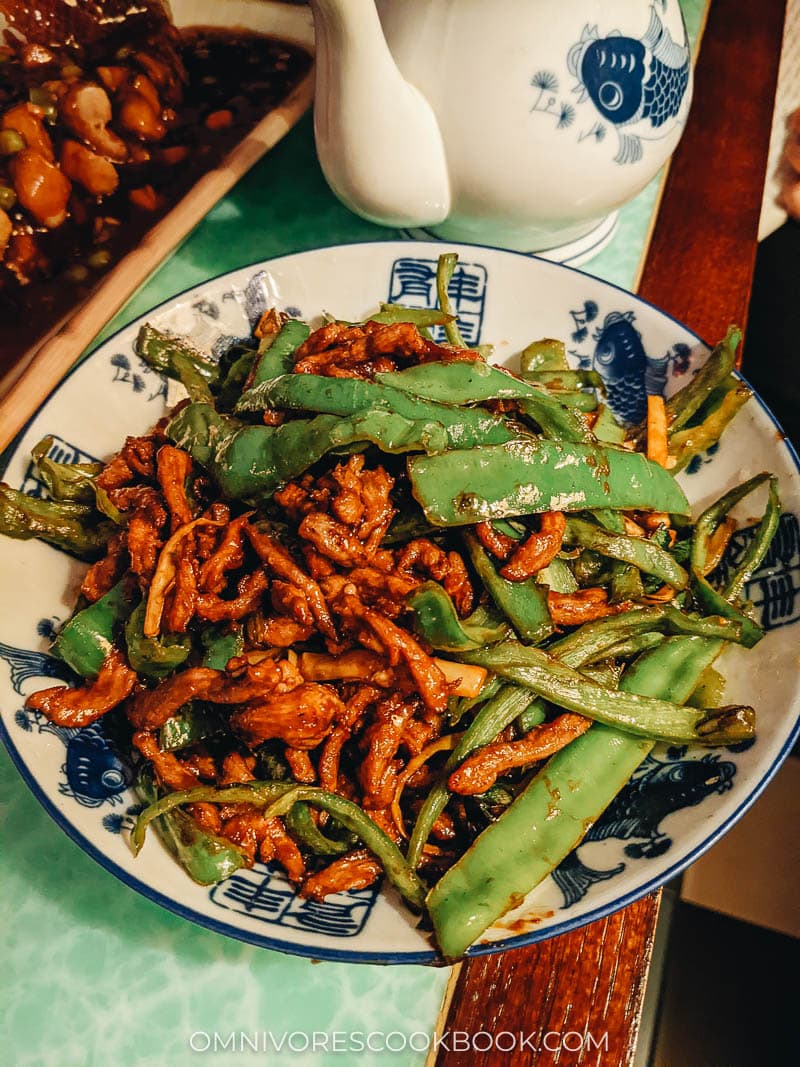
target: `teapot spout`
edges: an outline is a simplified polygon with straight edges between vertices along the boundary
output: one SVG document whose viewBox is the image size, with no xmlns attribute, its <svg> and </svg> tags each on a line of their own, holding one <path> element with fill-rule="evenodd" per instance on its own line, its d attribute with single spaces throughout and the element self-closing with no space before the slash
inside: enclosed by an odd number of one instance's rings
<svg viewBox="0 0 800 1067">
<path fill-rule="evenodd" d="M 420 226 L 441 223 L 450 213 L 451 195 L 444 148 L 436 117 L 424 96 L 403 78 L 389 50 L 373 0 L 312 0 L 316 39 L 315 138 L 323 173 L 335 193 L 350 209 L 371 221 L 391 226 Z"/>
</svg>

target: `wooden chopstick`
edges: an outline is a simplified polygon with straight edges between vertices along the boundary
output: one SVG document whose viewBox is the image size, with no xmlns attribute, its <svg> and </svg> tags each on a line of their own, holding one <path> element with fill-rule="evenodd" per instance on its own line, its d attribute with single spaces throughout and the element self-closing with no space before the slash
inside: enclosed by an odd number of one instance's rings
<svg viewBox="0 0 800 1067">
<path fill-rule="evenodd" d="M 289 131 L 312 103 L 314 82 L 314 64 L 280 105 L 268 113 L 215 169 L 205 174 L 171 211 L 149 231 L 139 246 L 127 254 L 71 317 L 46 340 L 29 360 L 16 365 L 0 383 L 0 396 L 7 391 L 0 403 L 0 450 L 7 447 L 103 327 L 142 283 L 148 278 L 170 252 L 232 187 L 245 172 Z"/>
</svg>

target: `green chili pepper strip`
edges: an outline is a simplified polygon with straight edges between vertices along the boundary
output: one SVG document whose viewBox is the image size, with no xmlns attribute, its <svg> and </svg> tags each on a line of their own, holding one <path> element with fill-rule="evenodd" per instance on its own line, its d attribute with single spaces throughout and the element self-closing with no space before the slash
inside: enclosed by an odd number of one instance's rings
<svg viewBox="0 0 800 1067">
<path fill-rule="evenodd" d="M 728 601 L 724 596 L 714 589 L 698 569 L 694 568 L 692 572 L 692 592 L 695 599 L 703 609 L 727 619 L 740 626 L 741 634 L 739 641 L 744 647 L 751 648 L 760 641 L 764 634 L 760 626 Z"/>
<path fill-rule="evenodd" d="M 208 627 L 201 632 L 200 638 L 205 651 L 202 662 L 202 666 L 218 670 L 225 670 L 230 659 L 241 655 L 244 650 L 244 640 L 241 626 L 235 626 L 231 628 L 225 624 Z"/>
<path fill-rule="evenodd" d="M 139 674 L 150 680 L 160 680 L 177 670 L 187 659 L 192 649 L 191 637 L 186 634 L 167 634 L 151 638 L 144 635 L 143 629 L 146 607 L 143 601 L 133 611 L 126 622 L 124 631 L 127 651 L 127 657 L 131 667 Z"/>
<path fill-rule="evenodd" d="M 350 378 L 335 378 L 306 374 L 286 374 L 245 391 L 234 411 L 240 413 L 270 409 L 288 409 L 350 417 L 366 411 L 382 411 L 415 421 L 439 423 L 447 429 L 448 448 L 468 448 L 478 444 L 499 444 L 512 440 L 516 436 L 502 419 L 481 409 L 465 409 L 420 399 L 406 392 L 381 384 Z"/>
<path fill-rule="evenodd" d="M 472 722 L 462 734 L 445 765 L 442 780 L 435 784 L 428 793 L 416 819 L 409 842 L 406 858 L 411 869 L 415 870 L 420 864 L 424 848 L 436 820 L 446 807 L 451 794 L 447 787 L 447 777 L 470 753 L 495 739 L 531 702 L 531 694 L 523 688 L 506 684 L 499 692 L 480 707 Z"/>
<path fill-rule="evenodd" d="M 578 589 L 578 584 L 566 561 L 556 556 L 547 567 L 538 572 L 536 579 L 537 583 L 545 586 L 554 592 L 565 593 L 573 592 Z"/>
<path fill-rule="evenodd" d="M 412 308 L 397 304 L 387 303 L 382 303 L 380 312 L 370 315 L 368 321 L 386 324 L 410 323 L 416 326 L 421 331 L 433 326 L 440 325 L 445 326 L 455 321 L 455 316 L 447 314 L 439 309 L 419 308 Z"/>
<path fill-rule="evenodd" d="M 218 414 L 208 405 L 190 404 L 173 417 L 167 427 L 168 436 L 210 472 L 225 498 L 261 500 L 269 497 L 279 487 L 300 474 L 331 450 L 361 441 L 371 442 L 383 451 L 398 453 L 414 450 L 440 451 L 446 449 L 448 440 L 446 429 L 437 422 L 415 422 L 383 411 L 367 412 L 345 419 L 330 415 L 320 415 L 310 420 L 293 420 L 278 427 L 246 426 Z"/>
<path fill-rule="evenodd" d="M 417 632 L 436 650 L 453 651 L 478 648 L 503 639 L 510 634 L 508 626 L 501 619 L 494 619 L 482 608 L 475 609 L 477 613 L 461 621 L 448 593 L 436 582 L 424 582 L 406 597 L 406 603 L 415 613 L 414 625 Z"/>
<path fill-rule="evenodd" d="M 731 387 L 717 408 L 706 417 L 699 425 L 689 427 L 671 434 L 669 440 L 669 454 L 675 461 L 675 470 L 682 470 L 693 457 L 707 450 L 717 443 L 724 430 L 743 406 L 752 397 L 752 392 L 746 384 L 732 377 Z"/>
<path fill-rule="evenodd" d="M 152 821 L 184 805 L 203 802 L 226 804 L 248 803 L 260 807 L 265 807 L 271 804 L 277 799 L 295 788 L 294 783 L 263 781 L 258 781 L 224 787 L 210 786 L 200 786 L 187 790 L 171 792 L 152 803 L 139 814 L 131 834 L 131 846 L 134 856 L 138 855 L 144 843 L 147 828 Z"/>
<path fill-rule="evenodd" d="M 513 641 L 475 652 L 461 654 L 465 661 L 482 666 L 520 685 L 526 686 L 552 703 L 623 731 L 656 740 L 678 743 L 731 744 L 752 737 L 754 733 L 754 713 L 752 708 L 734 706 L 700 712 L 683 708 L 667 700 L 658 700 L 621 692 L 613 692 L 595 683 L 543 651 Z M 695 643 L 695 649 L 707 647 L 712 660 L 719 651 L 719 643 L 704 638 L 684 638 Z"/>
<path fill-rule="evenodd" d="M 596 371 L 584 370 L 542 370 L 537 372 L 526 372 L 522 374 L 525 379 L 540 384 L 557 393 L 574 391 L 590 387 L 603 393 L 604 389 L 603 379 Z"/>
<path fill-rule="evenodd" d="M 548 647 L 548 653 L 574 667 L 594 659 L 619 642 L 641 633 L 656 630 L 677 634 L 716 638 L 742 644 L 742 629 L 741 624 L 719 616 L 703 617 L 689 615 L 670 605 L 661 605 L 656 607 L 640 608 L 585 624 Z"/>
<path fill-rule="evenodd" d="M 481 360 L 448 363 L 432 362 L 418 365 L 402 371 L 377 374 L 376 380 L 383 384 L 428 400 L 458 405 L 466 405 L 499 399 L 514 399 L 520 401 L 520 407 L 541 426 L 543 433 L 560 440 L 591 441 L 592 437 L 580 419 L 554 396 L 498 367 L 492 366 Z"/>
<path fill-rule="evenodd" d="M 312 818 L 310 810 L 307 804 L 303 802 L 296 802 L 285 816 L 286 828 L 299 839 L 300 843 L 317 855 L 328 856 L 342 855 L 353 846 L 354 840 L 351 836 L 349 841 L 336 841 L 329 838 L 320 830 Z"/>
<path fill-rule="evenodd" d="M 458 256 L 455 252 L 439 255 L 437 271 L 437 292 L 439 305 L 443 313 L 447 316 L 449 321 L 444 324 L 445 333 L 450 344 L 463 349 L 468 347 L 460 333 L 456 316 L 449 297 L 448 288 L 458 261 Z"/>
<path fill-rule="evenodd" d="M 286 815 L 297 801 L 303 801 L 328 812 L 347 829 L 356 835 L 375 856 L 381 864 L 389 881 L 412 907 L 422 911 L 425 900 L 425 887 L 390 837 L 355 804 L 339 796 L 316 787 L 299 785 L 292 788 L 269 806 L 265 812 L 266 818 Z"/>
<path fill-rule="evenodd" d="M 742 337 L 741 331 L 736 327 L 730 326 L 725 338 L 715 346 L 706 362 L 684 387 L 667 400 L 666 409 L 669 431 L 675 432 L 685 425 L 699 409 L 714 389 L 724 381 L 734 369 L 736 352 Z"/>
<path fill-rule="evenodd" d="M 695 524 L 691 544 L 691 566 L 705 572 L 710 538 L 724 518 L 736 505 L 770 477 L 767 472 L 762 472 L 736 486 L 721 496 L 702 512 Z"/>
<path fill-rule="evenodd" d="M 533 376 L 540 372 L 561 373 L 568 371 L 569 367 L 567 360 L 565 343 L 561 340 L 547 339 L 540 339 L 529 344 L 520 355 L 520 364 L 522 373 Z"/>
<path fill-rule="evenodd" d="M 202 885 L 211 885 L 223 880 L 248 863 L 245 856 L 231 841 L 203 832 L 189 814 L 176 808 L 156 821 L 156 829 L 164 844 L 194 881 Z M 151 804 L 157 800 L 157 794 L 151 773 L 142 771 L 139 775 L 135 786 L 144 801 Z"/>
<path fill-rule="evenodd" d="M 207 382 L 214 380 L 217 373 L 217 364 L 203 355 L 185 339 L 159 330 L 147 322 L 140 328 L 135 345 L 136 354 L 156 370 L 171 377 L 181 380 L 181 371 L 189 366 Z M 183 357 L 177 365 L 175 361 L 176 356 Z"/>
<path fill-rule="evenodd" d="M 674 561 L 670 554 L 648 539 L 631 537 L 624 534 L 610 533 L 587 521 L 571 517 L 567 521 L 565 541 L 597 552 L 604 556 L 631 564 L 640 571 L 653 575 L 678 590 L 684 589 L 688 583 L 688 573 Z"/>
<path fill-rule="evenodd" d="M 490 825 L 430 891 L 427 903 L 442 953 L 448 959 L 457 959 L 496 920 L 517 904 L 577 846 L 653 747 L 652 742 L 597 724 L 554 756 L 496 822 Z M 640 658 L 636 670 L 629 669 L 621 679 L 621 691 L 659 698 L 666 684 L 665 666 L 660 647 Z M 706 649 L 697 659 L 683 664 L 684 700 L 706 667 Z"/>
<path fill-rule="evenodd" d="M 116 627 L 128 617 L 137 598 L 130 590 L 126 581 L 120 581 L 107 593 L 92 604 L 73 615 L 63 627 L 57 636 L 52 647 L 53 653 L 61 659 L 77 674 L 84 678 L 95 678 L 113 646 Z"/>
<path fill-rule="evenodd" d="M 101 555 L 109 538 L 115 530 L 110 522 L 98 522 L 94 508 L 84 504 L 66 501 L 62 502 L 35 498 L 0 483 L 0 533 L 15 539 L 27 540 L 35 538 L 44 541 L 81 559 L 92 560 Z"/>
<path fill-rule="evenodd" d="M 768 502 L 760 524 L 748 546 L 738 567 L 723 591 L 723 595 L 730 601 L 741 597 L 745 586 L 764 559 L 778 527 L 781 511 L 777 478 L 771 476 L 769 485 Z"/>
<path fill-rule="evenodd" d="M 291 319 L 283 325 L 278 333 L 264 349 L 259 349 L 260 354 L 254 370 L 251 386 L 255 387 L 272 378 L 291 372 L 294 362 L 294 355 L 297 349 L 308 337 L 310 333 L 309 327 L 303 321 Z"/>
<path fill-rule="evenodd" d="M 44 483 L 51 498 L 56 501 L 89 504 L 95 503 L 94 477 L 102 471 L 103 463 L 81 463 L 67 464 L 55 461 L 47 455 L 54 442 L 53 436 L 46 436 L 31 450 L 31 456 L 39 476 Z"/>
<path fill-rule="evenodd" d="M 201 702 L 192 702 L 185 705 L 162 725 L 159 736 L 159 747 L 165 751 L 176 751 L 196 744 L 206 739 L 226 732 L 226 724 L 220 715 L 210 707 Z"/>
<path fill-rule="evenodd" d="M 547 604 L 547 588 L 539 584 L 532 577 L 523 582 L 509 582 L 498 573 L 492 560 L 472 533 L 465 532 L 464 539 L 473 565 L 481 581 L 494 602 L 509 621 L 518 635 L 524 640 L 536 644 L 542 641 L 555 630 Z"/>
<path fill-rule="evenodd" d="M 685 515 L 690 511 L 686 496 L 668 471 L 637 453 L 573 443 L 565 446 L 544 439 L 524 438 L 507 444 L 441 454 L 409 457 L 408 467 L 413 493 L 431 523 L 441 526 L 465 525 L 503 517 L 549 511 L 576 511 L 591 508 L 641 508 Z"/>
<path fill-rule="evenodd" d="M 667 639 L 665 635 L 659 632 L 646 632 L 625 639 L 604 650 L 587 662 L 593 663 L 605 660 L 628 660 L 663 643 Z"/>
</svg>

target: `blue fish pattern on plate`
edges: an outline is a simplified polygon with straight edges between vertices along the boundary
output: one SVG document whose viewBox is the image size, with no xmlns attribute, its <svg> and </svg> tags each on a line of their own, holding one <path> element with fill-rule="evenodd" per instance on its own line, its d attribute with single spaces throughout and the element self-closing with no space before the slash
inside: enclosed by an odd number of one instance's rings
<svg viewBox="0 0 800 1067">
<path fill-rule="evenodd" d="M 671 847 L 673 841 L 660 827 L 661 822 L 673 812 L 698 805 L 709 796 L 723 793 L 732 788 L 737 765 L 714 754 L 708 754 L 698 759 L 686 759 L 684 746 L 667 749 L 665 760 L 649 755 L 632 778 L 585 837 L 583 844 L 613 838 L 629 842 L 624 849 L 625 856 L 634 859 L 659 857 Z M 569 908 L 581 899 L 594 883 L 607 880 L 621 873 L 626 867 L 624 862 L 608 870 L 596 870 L 582 863 L 577 848 L 552 874 L 564 897 L 564 908 Z"/>
<path fill-rule="evenodd" d="M 644 121 L 649 130 L 661 130 L 670 119 L 677 120 L 689 82 L 690 58 L 687 42 L 675 42 L 654 8 L 651 8 L 649 26 L 641 39 L 624 36 L 614 30 L 601 37 L 596 26 L 586 25 L 579 40 L 569 51 L 567 62 L 570 72 L 577 80 L 576 90 L 579 102 L 590 99 L 598 113 L 618 131 L 619 147 L 615 162 L 632 164 L 642 158 L 643 132 L 623 129 Z"/>
<path fill-rule="evenodd" d="M 608 405 L 617 419 L 626 425 L 633 425 L 643 421 L 647 411 L 647 395 L 663 395 L 669 367 L 669 354 L 657 359 L 646 354 L 640 332 L 634 327 L 635 313 L 614 311 L 607 314 L 601 327 L 594 333 L 595 347 L 592 364 L 603 380 Z"/>
</svg>

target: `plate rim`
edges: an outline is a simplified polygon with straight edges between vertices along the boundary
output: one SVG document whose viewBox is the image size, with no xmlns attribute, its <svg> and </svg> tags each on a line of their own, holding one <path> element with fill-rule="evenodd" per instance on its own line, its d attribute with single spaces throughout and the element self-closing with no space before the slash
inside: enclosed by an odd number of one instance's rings
<svg viewBox="0 0 800 1067">
<path fill-rule="evenodd" d="M 220 921 L 170 897 L 125 870 L 87 838 L 51 800 L 24 760 L 0 716 L 0 736 L 14 766 L 30 791 L 59 828 L 87 855 L 126 886 L 183 919 L 217 933 L 256 946 L 306 958 L 347 963 L 445 966 L 447 962 L 436 949 L 404 952 L 353 951 L 284 941 Z M 535 262 L 557 272 L 569 271 L 621 293 L 669 320 L 709 350 L 710 346 L 698 334 L 668 312 L 631 291 L 576 267 L 557 263 L 526 253 L 483 244 L 395 239 L 337 243 L 290 252 L 264 260 L 256 260 L 222 272 L 187 287 L 145 310 L 86 351 L 59 381 L 0 456 L 0 478 L 5 473 L 29 427 L 77 370 L 102 348 L 139 321 L 192 293 L 242 271 L 256 270 L 293 257 L 354 248 L 427 248 L 480 249 Z M 749 810 L 773 778 L 800 737 L 800 702 L 796 717 L 785 740 L 764 774 L 738 806 L 688 853 L 644 883 L 587 912 L 543 928 L 535 928 L 519 935 L 469 947 L 465 958 L 493 955 L 540 942 L 581 928 L 625 908 L 665 884 L 704 854 Z M 784 447 L 800 476 L 800 456 L 773 412 L 751 385 L 753 399 L 781 436 L 778 447 Z"/>
</svg>

